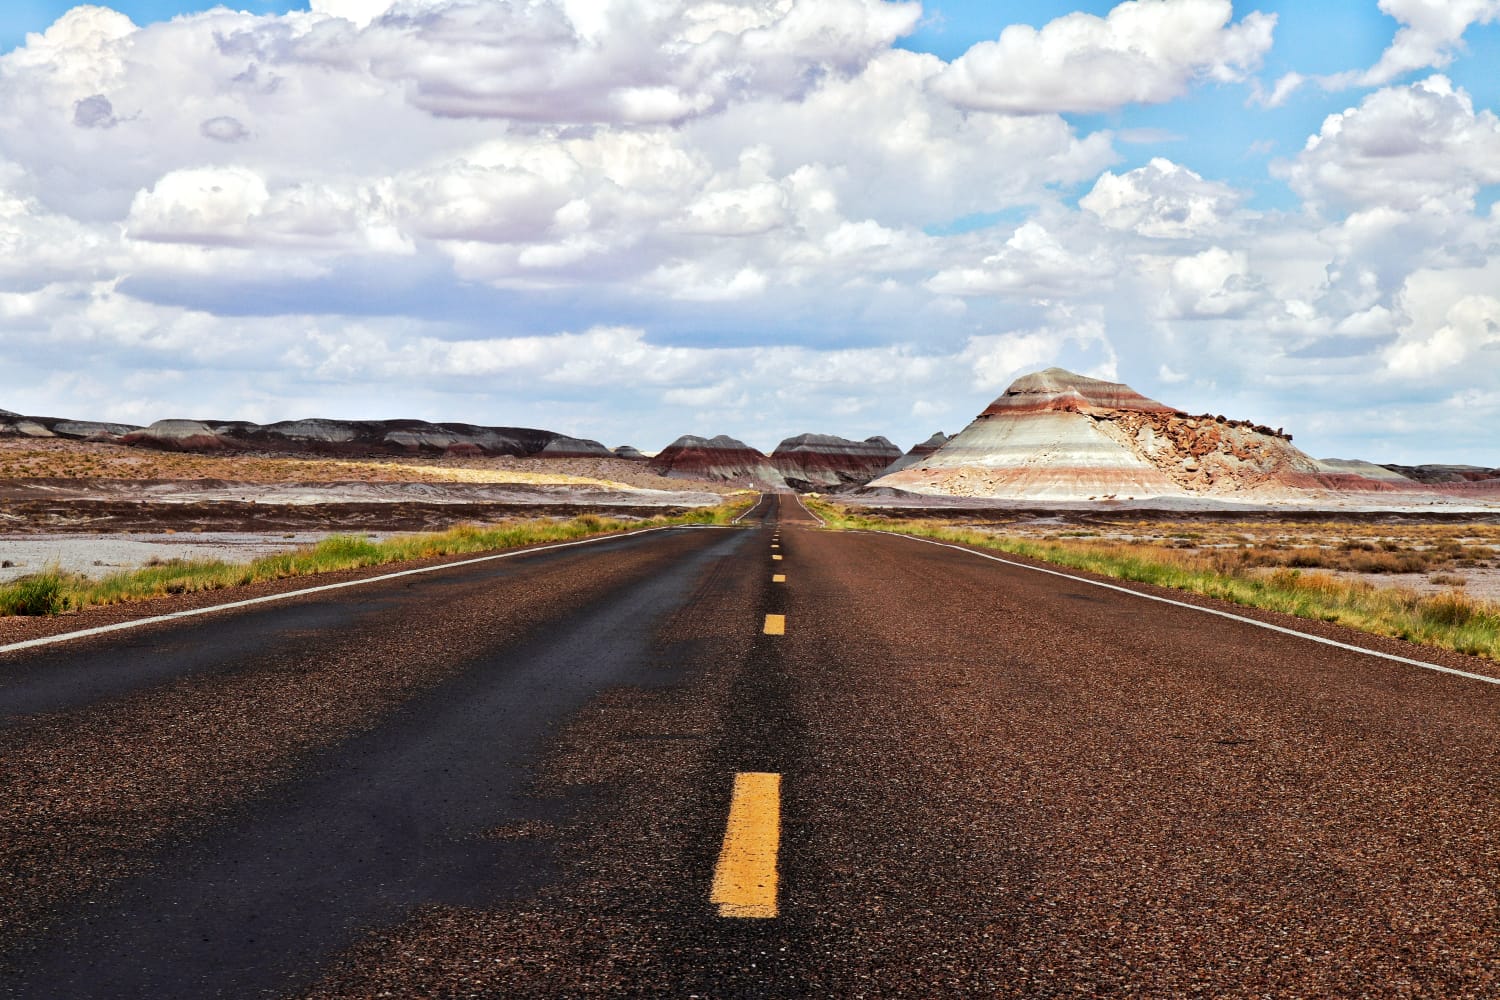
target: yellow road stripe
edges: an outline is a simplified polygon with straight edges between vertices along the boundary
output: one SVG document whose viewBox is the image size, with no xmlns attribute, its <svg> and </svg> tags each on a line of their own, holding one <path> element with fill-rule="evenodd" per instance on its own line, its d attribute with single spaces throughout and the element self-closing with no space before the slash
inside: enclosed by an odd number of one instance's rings
<svg viewBox="0 0 1500 1000">
<path fill-rule="evenodd" d="M 785 635 L 785 616 L 778 614 L 767 614 L 764 627 L 764 634 L 769 635 Z"/>
<path fill-rule="evenodd" d="M 777 916 L 779 828 L 781 774 L 749 772 L 736 774 L 724 838 L 713 880 L 711 902 L 718 904 L 720 917 L 755 918 L 773 918 Z"/>
<path fill-rule="evenodd" d="M 780 583 L 784 583 L 786 580 L 786 576 L 783 574 L 773 574 L 772 582 Z"/>
<path fill-rule="evenodd" d="M 773 561 L 780 561 L 784 558 L 779 554 L 773 554 L 771 557 Z"/>
</svg>

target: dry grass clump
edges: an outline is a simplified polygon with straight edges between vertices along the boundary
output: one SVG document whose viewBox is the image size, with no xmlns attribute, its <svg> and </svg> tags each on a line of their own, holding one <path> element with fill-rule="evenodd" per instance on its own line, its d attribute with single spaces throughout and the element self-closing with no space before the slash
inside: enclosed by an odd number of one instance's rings
<svg viewBox="0 0 1500 1000">
<path fill-rule="evenodd" d="M 1411 554 L 1356 548 L 1288 546 L 1265 556 L 1259 547 L 1175 548 L 1158 535 L 1150 542 L 1053 537 L 1037 539 L 922 520 L 898 520 L 855 514 L 823 502 L 815 508 L 833 527 L 897 532 L 988 548 L 1116 578 L 1174 588 L 1240 604 L 1318 620 L 1500 660 L 1500 605 L 1478 600 L 1456 589 L 1425 597 L 1403 588 L 1377 587 L 1363 580 L 1342 578 L 1318 567 L 1429 565 L 1471 552 L 1464 545 L 1431 546 L 1434 555 L 1409 559 Z M 1374 573 L 1418 571 L 1380 568 L 1361 570 Z M 1438 526 L 1469 532 L 1476 526 Z"/>
<path fill-rule="evenodd" d="M 489 552 L 535 544 L 576 539 L 605 533 L 656 526 L 727 523 L 751 505 L 753 496 L 677 515 L 632 521 L 588 515 L 562 520 L 535 519 L 484 526 L 464 525 L 442 532 L 419 534 L 377 542 L 359 535 L 335 535 L 311 545 L 237 564 L 214 560 L 171 560 L 95 579 L 50 569 L 0 586 L 0 615 L 48 615 L 92 605 L 105 605 L 185 593 L 221 589 L 293 577 L 446 556 Z"/>
<path fill-rule="evenodd" d="M 54 568 L 41 573 L 30 575 L 0 589 L 0 615 L 45 615 L 61 613 L 69 609 L 71 605 L 66 586 L 66 578 Z"/>
</svg>

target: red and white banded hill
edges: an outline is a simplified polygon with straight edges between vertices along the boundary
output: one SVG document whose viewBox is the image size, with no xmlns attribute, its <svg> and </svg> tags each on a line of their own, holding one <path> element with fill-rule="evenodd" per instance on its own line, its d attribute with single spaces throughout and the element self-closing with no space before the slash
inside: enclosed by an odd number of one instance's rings
<svg viewBox="0 0 1500 1000">
<path fill-rule="evenodd" d="M 878 436 L 856 441 L 830 435 L 806 433 L 783 440 L 771 454 L 770 461 L 789 486 L 798 491 L 826 491 L 848 486 L 862 485 L 882 474 L 892 463 L 901 457 L 901 450 L 885 437 Z"/>
<path fill-rule="evenodd" d="M 705 479 L 735 483 L 756 488 L 785 489 L 786 482 L 764 454 L 747 444 L 726 435 L 705 438 L 693 435 L 682 435 L 651 459 L 648 468 L 660 475 L 674 478 Z"/>
<path fill-rule="evenodd" d="M 1298 450 L 1283 431 L 1221 416 L 1193 416 L 1146 397 L 1125 385 L 1081 376 L 1057 367 L 1020 377 L 965 429 L 925 458 L 871 482 L 871 488 L 887 487 L 919 494 L 1026 500 L 1137 500 L 1151 498 L 1203 498 L 1257 503 L 1314 502 L 1335 495 L 1422 492 L 1429 488 L 1384 468 L 1363 462 L 1319 461 Z"/>
</svg>

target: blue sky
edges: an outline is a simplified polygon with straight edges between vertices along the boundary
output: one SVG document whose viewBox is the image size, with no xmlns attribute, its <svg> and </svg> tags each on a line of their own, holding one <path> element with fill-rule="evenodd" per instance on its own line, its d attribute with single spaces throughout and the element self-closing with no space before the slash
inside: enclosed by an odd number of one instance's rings
<svg viewBox="0 0 1500 1000">
<path fill-rule="evenodd" d="M 1500 464 L 1500 312 L 1500 228 L 1491 207 L 1500 188 L 1500 0 L 1478 0 L 1461 20 L 1439 0 L 1333 0 L 927 3 L 922 9 L 870 0 L 811 3 L 820 18 L 785 19 L 773 0 L 749 0 L 716 30 L 761 40 L 679 58 L 701 27 L 690 0 L 633 11 L 633 0 L 541 0 L 526 13 L 459 0 L 414 0 L 420 16 L 400 29 L 377 20 L 383 0 L 242 0 L 243 13 L 149 0 L 88 12 L 63 3 L 11 0 L 0 16 L 0 246 L 0 347 L 15 361 L 0 372 L 0 407 L 141 421 L 164 417 L 410 416 L 543 426 L 653 449 L 680 433 L 732 433 L 766 449 L 792 433 L 886 434 L 904 445 L 962 424 L 1023 370 L 1057 364 L 1120 380 L 1177 405 L 1284 425 L 1322 456 Z"/>
<path fill-rule="evenodd" d="M 0 48 L 11 48 L 23 42 L 26 33 L 43 30 L 76 4 L 51 0 L 7 0 L 0 12 Z M 207 10 L 215 4 L 182 3 L 171 0 L 117 0 L 106 5 L 128 16 L 139 25 L 167 20 L 179 14 Z M 283 0 L 241 0 L 224 6 L 265 14 L 308 9 L 307 1 L 287 2 Z"/>
</svg>

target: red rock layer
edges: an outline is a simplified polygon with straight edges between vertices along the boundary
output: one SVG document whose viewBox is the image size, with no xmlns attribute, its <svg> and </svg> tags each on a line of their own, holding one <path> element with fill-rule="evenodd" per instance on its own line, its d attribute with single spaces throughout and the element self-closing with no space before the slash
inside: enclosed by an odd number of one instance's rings
<svg viewBox="0 0 1500 1000">
<path fill-rule="evenodd" d="M 744 443 L 726 435 L 720 435 L 709 439 L 684 434 L 651 460 L 649 468 L 663 476 L 739 483 L 752 488 L 783 488 L 786 483 L 764 454 Z"/>
<path fill-rule="evenodd" d="M 1080 376 L 1059 368 L 1050 368 L 1018 379 L 981 413 L 981 417 L 1039 411 L 1063 411 L 1086 412 L 1127 410 L 1173 413 L 1172 408 L 1143 396 L 1126 385 Z"/>
<path fill-rule="evenodd" d="M 876 436 L 859 442 L 829 435 L 803 434 L 782 441 L 769 458 L 771 462 L 791 488 L 805 492 L 836 489 L 843 486 L 862 485 L 877 477 L 902 454 L 887 438 Z"/>
</svg>

